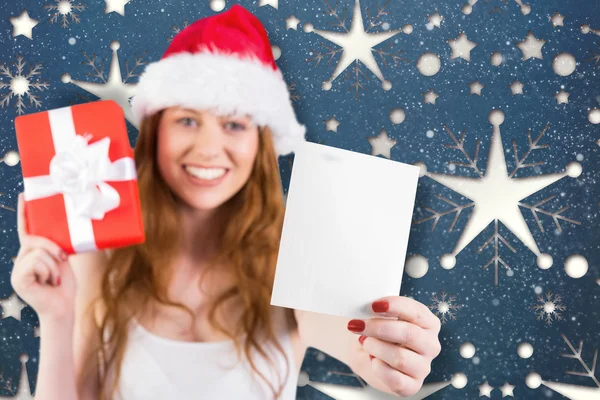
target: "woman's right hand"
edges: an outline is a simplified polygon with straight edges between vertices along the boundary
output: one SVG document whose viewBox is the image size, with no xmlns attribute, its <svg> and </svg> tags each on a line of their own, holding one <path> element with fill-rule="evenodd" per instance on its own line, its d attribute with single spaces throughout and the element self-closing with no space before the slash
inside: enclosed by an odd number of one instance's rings
<svg viewBox="0 0 600 400">
<path fill-rule="evenodd" d="M 29 305 L 35 310 L 40 319 L 54 319 L 73 318 L 74 314 L 76 287 L 75 277 L 68 261 L 68 255 L 54 242 L 46 238 L 29 234 L 26 229 L 25 217 L 25 205 L 23 193 L 20 193 L 18 201 L 18 233 L 21 247 L 15 260 L 11 278 L 11 283 L 16 293 Z"/>
</svg>

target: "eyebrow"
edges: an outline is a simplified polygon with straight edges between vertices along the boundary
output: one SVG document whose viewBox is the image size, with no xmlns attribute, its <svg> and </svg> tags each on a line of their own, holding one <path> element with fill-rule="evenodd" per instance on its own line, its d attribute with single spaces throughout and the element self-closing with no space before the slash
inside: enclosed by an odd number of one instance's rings
<svg viewBox="0 0 600 400">
<path fill-rule="evenodd" d="M 250 115 L 242 115 L 244 114 L 238 115 L 231 113 L 233 114 L 219 115 L 218 114 L 218 118 L 222 119 L 229 118 L 239 118 L 248 119 L 251 124 L 253 121 Z M 201 114 L 198 110 L 191 108 L 179 108 L 179 111 L 184 112 L 189 112 L 194 114 L 200 116 Z"/>
</svg>

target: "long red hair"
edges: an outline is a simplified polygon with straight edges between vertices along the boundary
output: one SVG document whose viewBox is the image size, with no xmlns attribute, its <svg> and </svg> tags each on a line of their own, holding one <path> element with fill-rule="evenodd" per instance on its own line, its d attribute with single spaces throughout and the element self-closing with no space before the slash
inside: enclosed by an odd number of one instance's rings
<svg viewBox="0 0 600 400">
<path fill-rule="evenodd" d="M 239 356 L 243 350 L 254 372 L 269 385 L 275 398 L 279 397 L 290 372 L 289 368 L 277 387 L 258 369 L 250 353 L 254 349 L 271 364 L 276 365 L 263 348 L 269 341 L 288 359 L 276 336 L 270 301 L 284 213 L 284 208 L 279 169 L 269 127 L 260 127 L 259 148 L 251 176 L 243 188 L 225 204 L 229 209 L 228 220 L 222 231 L 218 252 L 210 267 L 227 265 L 235 279 L 234 286 L 225 289 L 210 306 L 209 321 L 213 327 L 235 341 L 235 347 Z M 100 400 L 113 397 L 117 388 L 127 341 L 127 326 L 132 317 L 153 302 L 178 307 L 189 313 L 195 321 L 195 314 L 183 304 L 174 302 L 168 296 L 167 289 L 173 273 L 172 269 L 161 267 L 172 261 L 180 238 L 179 215 L 174 195 L 160 174 L 156 163 L 157 133 L 162 111 L 142 120 L 134 154 L 146 236 L 146 243 L 112 250 L 103 278 L 100 299 L 104 311 L 99 329 L 100 342 L 105 344 L 99 350 L 104 372 L 112 370 L 112 374 L 102 373 L 100 385 Z M 216 318 L 217 309 L 232 299 L 238 300 L 243 308 L 238 325 L 233 332 L 228 331 Z M 295 324 L 291 309 L 285 309 L 288 323 Z M 106 337 L 102 333 L 111 332 Z M 110 374 L 112 382 L 107 381 Z"/>
</svg>

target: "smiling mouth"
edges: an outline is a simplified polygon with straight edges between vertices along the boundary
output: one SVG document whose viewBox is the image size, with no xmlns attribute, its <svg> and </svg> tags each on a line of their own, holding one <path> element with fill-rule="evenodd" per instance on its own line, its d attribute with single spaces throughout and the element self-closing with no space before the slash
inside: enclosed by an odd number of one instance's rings
<svg viewBox="0 0 600 400">
<path fill-rule="evenodd" d="M 209 168 L 191 166 L 189 165 L 184 165 L 184 170 L 190 175 L 194 177 L 199 179 L 211 181 L 221 178 L 229 170 L 221 167 L 207 167 Z"/>
</svg>

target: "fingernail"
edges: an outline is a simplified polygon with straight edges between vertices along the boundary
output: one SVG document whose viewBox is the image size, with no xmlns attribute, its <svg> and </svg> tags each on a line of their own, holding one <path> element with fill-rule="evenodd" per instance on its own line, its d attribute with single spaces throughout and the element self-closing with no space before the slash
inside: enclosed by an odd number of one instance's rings
<svg viewBox="0 0 600 400">
<path fill-rule="evenodd" d="M 348 322 L 347 329 L 354 332 L 361 332 L 365 329 L 366 325 L 364 321 L 362 320 L 358 320 L 354 319 Z"/>
<path fill-rule="evenodd" d="M 379 312 L 377 313 L 385 312 L 389 309 L 389 305 L 388 301 L 383 300 L 381 301 L 376 301 L 372 303 L 372 308 L 374 312 Z"/>
<path fill-rule="evenodd" d="M 61 251 L 60 258 L 64 261 L 68 259 L 68 255 L 63 251 L 62 253 Z"/>
<path fill-rule="evenodd" d="M 58 276 L 56 281 L 56 285 L 59 286 L 61 285 L 61 276 Z"/>
<path fill-rule="evenodd" d="M 366 336 L 364 335 L 360 335 L 358 339 L 361 345 L 362 345 L 364 341 L 366 338 Z"/>
<path fill-rule="evenodd" d="M 374 356 L 370 355 L 369 356 L 371 360 L 375 358 Z"/>
</svg>

